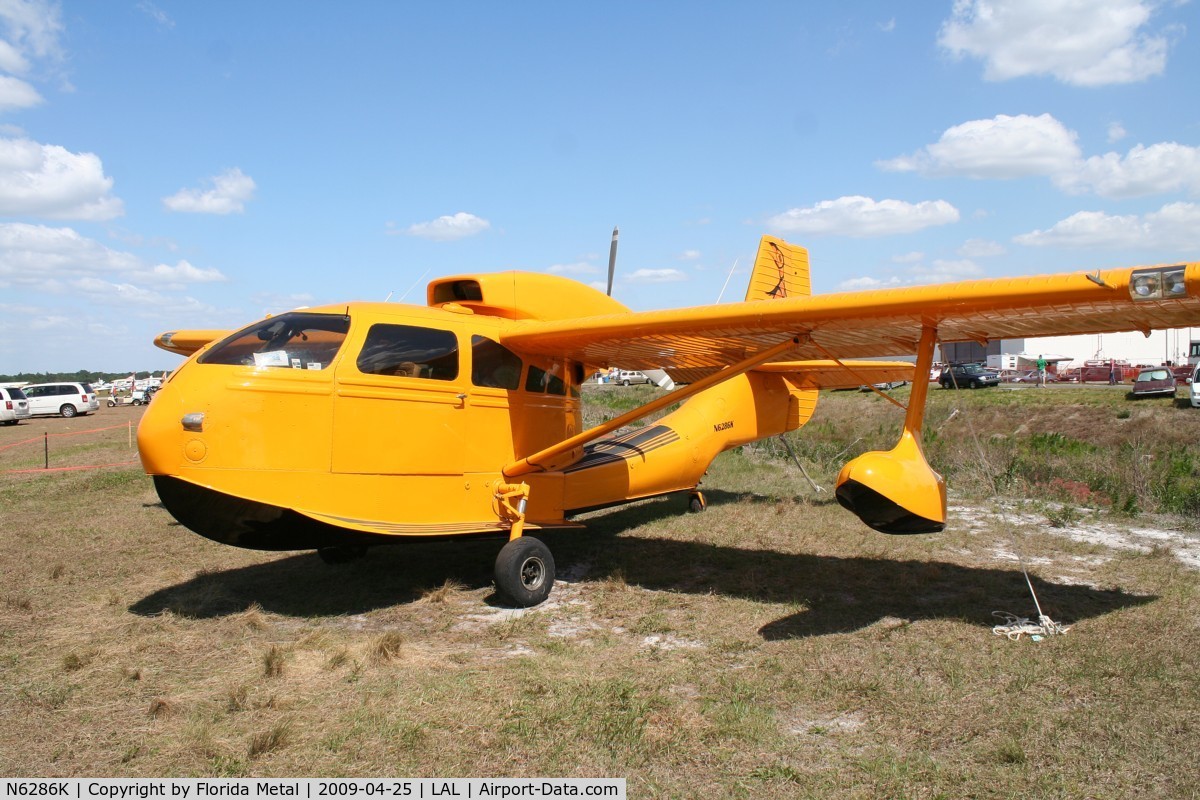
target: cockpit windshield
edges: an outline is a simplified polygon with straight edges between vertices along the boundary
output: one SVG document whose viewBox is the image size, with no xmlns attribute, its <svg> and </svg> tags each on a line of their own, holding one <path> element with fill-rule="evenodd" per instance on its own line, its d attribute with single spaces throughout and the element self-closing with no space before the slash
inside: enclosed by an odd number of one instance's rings
<svg viewBox="0 0 1200 800">
<path fill-rule="evenodd" d="M 266 319 L 229 336 L 199 358 L 198 363 L 317 370 L 326 369 L 336 356 L 346 336 L 350 322 L 348 316 L 291 312 Z"/>
</svg>

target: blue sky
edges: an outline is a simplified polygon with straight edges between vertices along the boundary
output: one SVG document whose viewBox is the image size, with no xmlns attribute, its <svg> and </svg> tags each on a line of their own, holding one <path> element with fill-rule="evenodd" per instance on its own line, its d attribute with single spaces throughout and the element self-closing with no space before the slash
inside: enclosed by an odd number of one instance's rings
<svg viewBox="0 0 1200 800">
<path fill-rule="evenodd" d="M 621 226 L 616 297 L 637 310 L 713 303 L 736 262 L 726 301 L 740 299 L 758 237 L 767 232 L 811 248 L 815 292 L 1200 259 L 1200 20 L 1195 2 L 1116 0 L 799 3 L 350 2 L 340 3 L 0 0 L 0 372 L 172 369 L 180 359 L 152 347 L 152 336 L 177 327 L 236 327 L 294 306 L 362 299 L 423 301 L 424 282 L 442 274 L 509 269 L 559 272 L 587 282 L 603 282 L 611 230 Z"/>
</svg>

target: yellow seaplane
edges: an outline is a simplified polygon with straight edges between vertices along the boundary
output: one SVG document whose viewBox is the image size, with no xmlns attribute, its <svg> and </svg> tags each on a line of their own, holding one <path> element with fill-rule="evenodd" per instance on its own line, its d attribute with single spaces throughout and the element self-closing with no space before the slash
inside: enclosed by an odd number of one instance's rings
<svg viewBox="0 0 1200 800">
<path fill-rule="evenodd" d="M 836 499 L 869 527 L 888 534 L 937 533 L 947 523 L 945 482 L 924 459 L 920 433 L 937 343 L 1200 326 L 1200 263 L 1106 270 L 811 296 L 807 250 L 772 237 L 762 237 L 744 302 L 637 313 L 589 286 L 548 274 L 512 272 L 450 276 L 428 284 L 426 306 L 362 302 L 308 308 L 268 317 L 237 331 L 195 330 L 163 333 L 156 345 L 186 356 L 146 411 L 137 433 L 141 460 L 167 510 L 184 526 L 219 543 L 264 550 L 314 549 L 328 561 L 348 560 L 371 546 L 433 537 L 496 536 L 507 538 L 494 563 L 498 593 L 517 606 L 534 606 L 549 596 L 556 572 L 551 551 L 530 532 L 580 526 L 571 519 L 582 512 L 669 493 L 688 493 L 691 510 L 704 509 L 700 478 L 721 451 L 799 428 L 812 418 L 820 390 L 897 380 L 913 381 L 898 445 L 890 451 L 865 453 L 845 464 L 837 478 Z M 582 429 L 580 386 L 594 370 L 614 365 L 637 370 L 666 369 L 681 386 L 597 427 Z M 683 400 L 679 409 L 639 428 L 634 422 Z M 914 356 L 916 361 L 869 361 L 864 358 Z"/>
</svg>

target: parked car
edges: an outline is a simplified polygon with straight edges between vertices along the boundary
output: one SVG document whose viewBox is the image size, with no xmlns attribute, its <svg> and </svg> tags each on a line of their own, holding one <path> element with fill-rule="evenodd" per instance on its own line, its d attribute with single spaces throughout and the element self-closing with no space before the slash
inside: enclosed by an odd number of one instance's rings
<svg viewBox="0 0 1200 800">
<path fill-rule="evenodd" d="M 997 374 L 988 370 L 977 364 L 959 364 L 944 368 L 939 378 L 940 385 L 944 388 L 968 388 L 973 389 L 998 385 L 1000 381 Z"/>
<path fill-rule="evenodd" d="M 639 371 L 634 371 L 620 370 L 617 375 L 616 382 L 624 386 L 628 386 L 632 384 L 647 384 L 651 383 L 650 379 L 643 373 Z"/>
<path fill-rule="evenodd" d="M 1191 383 L 1189 391 L 1191 407 L 1195 408 L 1200 408 L 1200 365 L 1197 365 L 1191 379 Z"/>
<path fill-rule="evenodd" d="M 31 414 L 28 401 L 22 389 L 13 387 L 0 387 L 0 423 L 7 425 L 17 425 L 20 420 L 29 418 Z"/>
<path fill-rule="evenodd" d="M 1019 383 L 1031 383 L 1035 384 L 1039 382 L 1039 371 L 1035 369 L 1017 375 L 1011 378 L 1012 382 Z M 1047 383 L 1060 381 L 1060 377 L 1051 372 L 1047 371 L 1045 379 Z"/>
<path fill-rule="evenodd" d="M 99 407 L 99 401 L 90 384 L 74 382 L 34 384 L 23 387 L 23 391 L 27 398 L 31 415 L 59 415 L 68 418 L 97 411 Z"/>
<path fill-rule="evenodd" d="M 1152 396 L 1174 396 L 1176 384 L 1172 370 L 1168 367 L 1155 367 L 1141 370 L 1134 381 L 1131 394 L 1134 398 Z"/>
</svg>

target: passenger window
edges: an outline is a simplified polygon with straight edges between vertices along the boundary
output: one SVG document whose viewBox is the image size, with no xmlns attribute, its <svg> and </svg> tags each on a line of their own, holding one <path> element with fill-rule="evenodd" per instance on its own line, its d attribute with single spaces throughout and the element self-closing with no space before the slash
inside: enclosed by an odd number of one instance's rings
<svg viewBox="0 0 1200 800">
<path fill-rule="evenodd" d="M 372 326 L 357 360 L 358 368 L 362 373 L 452 381 L 458 377 L 458 339 L 453 332 L 405 325 L 377 324 Z"/>
<path fill-rule="evenodd" d="M 298 313 L 287 313 L 261 321 L 228 337 L 199 358 L 198 363 L 321 370 L 329 366 L 343 343 L 350 324 L 347 316 Z"/>
<path fill-rule="evenodd" d="M 523 363 L 519 357 L 503 346 L 483 336 L 472 335 L 472 384 L 476 386 L 512 390 L 519 389 Z"/>
<path fill-rule="evenodd" d="M 549 371 L 531 364 L 525 385 L 525 390 L 530 392 L 565 396 L 566 390 L 564 382 L 556 373 L 561 371 L 561 365 L 554 363 Z"/>
<path fill-rule="evenodd" d="M 576 398 L 580 397 L 580 387 L 584 381 L 584 369 L 583 365 L 577 362 L 571 362 L 570 367 L 570 374 L 571 380 L 569 389 L 572 397 Z"/>
</svg>

